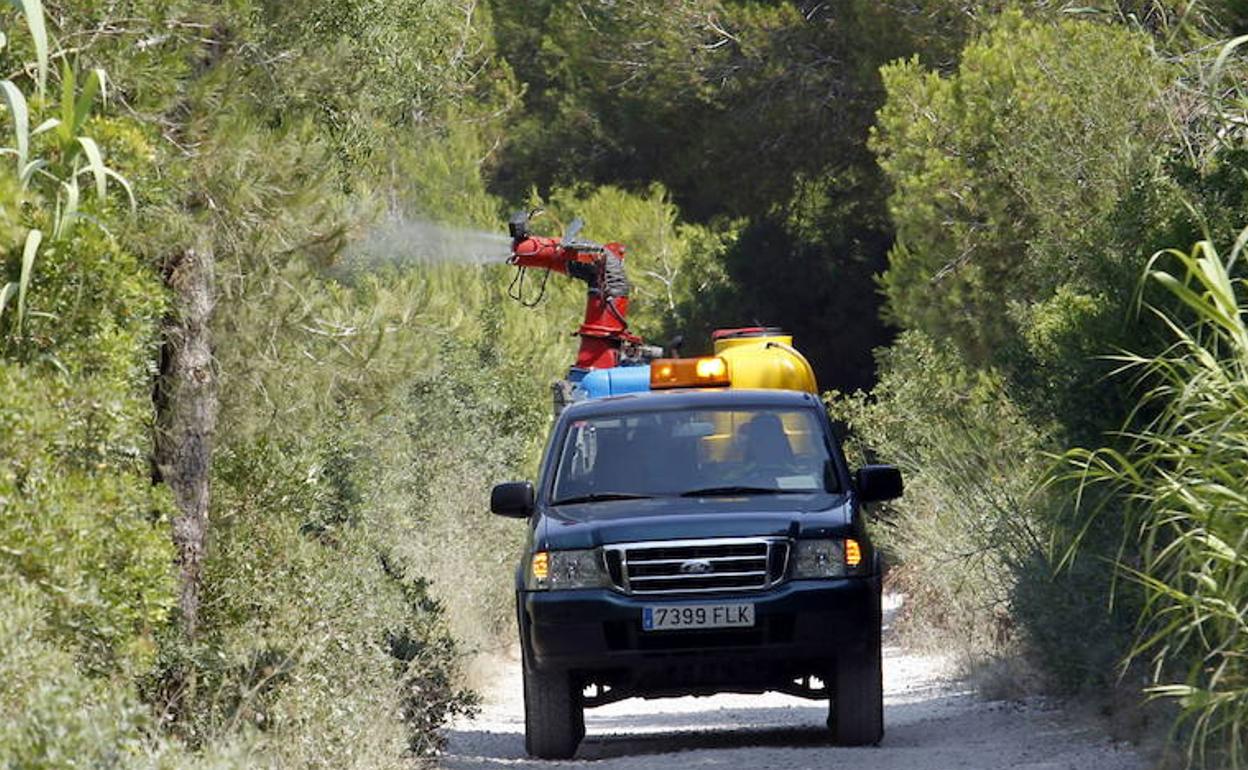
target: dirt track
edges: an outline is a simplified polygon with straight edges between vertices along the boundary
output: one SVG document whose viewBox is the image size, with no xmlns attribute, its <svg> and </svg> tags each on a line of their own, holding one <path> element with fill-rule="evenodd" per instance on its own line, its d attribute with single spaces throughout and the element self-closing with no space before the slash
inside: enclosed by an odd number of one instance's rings
<svg viewBox="0 0 1248 770">
<path fill-rule="evenodd" d="M 448 731 L 449 748 L 440 765 L 447 770 L 488 770 L 507 767 L 537 767 L 549 764 L 605 770 L 640 770 L 676 768 L 774 768 L 786 770 L 851 767 L 867 770 L 1041 768 L 1091 770 L 1144 770 L 1149 764 L 1129 748 L 1113 745 L 1094 723 L 1083 721 L 1043 698 L 1019 702 L 983 702 L 949 674 L 950 668 L 941 658 L 909 655 L 895 647 L 885 647 L 886 735 L 879 748 L 841 749 L 828 743 L 825 704 L 774 694 L 759 696 L 738 695 L 646 701 L 626 701 L 586 712 L 587 735 L 573 761 L 547 764 L 526 758 L 523 743 L 523 713 L 518 659 L 506 660 L 477 720 L 461 722 Z"/>
</svg>

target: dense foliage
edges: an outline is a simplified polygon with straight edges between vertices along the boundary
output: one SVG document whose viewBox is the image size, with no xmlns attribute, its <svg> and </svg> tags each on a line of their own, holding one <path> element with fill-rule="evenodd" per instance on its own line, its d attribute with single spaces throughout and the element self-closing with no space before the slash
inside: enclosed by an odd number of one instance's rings
<svg viewBox="0 0 1248 770">
<path fill-rule="evenodd" d="M 1097 689 L 1146 653 L 1155 694 L 1181 697 L 1195 758 L 1242 761 L 1244 589 L 1241 448 L 1242 259 L 1168 253 L 1140 283 L 1152 254 L 1198 241 L 1233 244 L 1245 218 L 1243 52 L 1220 44 L 1246 23 L 1242 3 L 730 0 L 428 0 L 25 0 L 0 13 L 4 151 L 0 158 L 0 725 L 0 764 L 7 766 L 380 767 L 436 749 L 438 725 L 472 706 L 460 660 L 509 637 L 509 578 L 519 528 L 482 516 L 490 484 L 531 473 L 548 420 L 548 384 L 568 363 L 583 290 L 554 279 L 536 310 L 507 300 L 508 269 L 417 248 L 430 223 L 498 233 L 508 210 L 542 205 L 548 232 L 581 215 L 589 237 L 628 245 L 635 329 L 660 344 L 681 331 L 696 351 L 714 326 L 757 322 L 787 326 L 811 358 L 862 454 L 903 465 L 909 494 L 878 521 L 912 612 L 909 623 L 957 640 L 972 661 L 1025 659 L 1047 687 Z M 221 400 L 209 469 L 212 494 L 197 633 L 180 631 L 171 523 L 179 508 L 153 464 L 171 330 L 186 314 L 171 277 L 188 251 L 215 263 L 212 375 Z M 1140 377 L 1117 374 L 1124 349 Z"/>
<path fill-rule="evenodd" d="M 520 3 L 493 1 L 497 45 L 527 89 L 509 124 L 492 179 L 494 188 L 511 197 L 535 185 L 540 191 L 580 183 L 602 183 L 643 190 L 658 181 L 687 216 L 724 232 L 741 229 L 722 260 L 696 265 L 694 279 L 705 287 L 677 317 L 669 332 L 683 332 L 691 345 L 705 346 L 712 327 L 755 322 L 783 325 L 803 339 L 823 383 L 847 390 L 871 385 L 871 349 L 888 341 L 872 276 L 882 269 L 890 238 L 884 205 L 884 181 L 866 146 L 867 130 L 883 97 L 877 67 L 893 58 L 929 45 L 909 23 L 908 9 L 866 0 L 845 3 L 633 0 L 615 4 L 557 0 Z"/>
<path fill-rule="evenodd" d="M 1248 311 L 1243 298 L 1244 277 L 1232 278 L 1226 267 L 1237 263 L 1244 242 L 1242 235 L 1225 261 L 1210 242 L 1202 241 L 1189 253 L 1170 249 L 1150 270 L 1150 277 L 1180 300 L 1182 314 L 1158 311 L 1171 329 L 1174 344 L 1156 356 L 1124 355 L 1121 363 L 1145 385 L 1139 409 L 1149 415 L 1122 446 L 1068 452 L 1072 478 L 1080 482 L 1080 492 L 1122 507 L 1139 541 L 1139 562 L 1129 566 L 1129 576 L 1141 584 L 1147 601 L 1140 640 L 1131 655 L 1147 657 L 1164 676 L 1149 690 L 1155 696 L 1178 699 L 1189 735 L 1188 760 L 1214 764 L 1224 760 L 1237 767 L 1245 761 L 1245 726 L 1248 722 L 1248 652 L 1242 608 L 1248 587 L 1248 509 L 1245 505 L 1246 389 L 1248 385 Z"/>
<path fill-rule="evenodd" d="M 1234 616 L 1245 600 L 1236 567 L 1199 580 L 1213 595 L 1190 600 L 1189 571 L 1205 557 L 1179 544 L 1206 544 L 1204 521 L 1174 507 L 1169 495 L 1199 495 L 1205 469 L 1233 470 L 1204 446 L 1199 421 L 1187 423 L 1199 371 L 1234 354 L 1207 312 L 1183 333 L 1184 315 L 1167 324 L 1139 310 L 1141 301 L 1170 315 L 1176 297 L 1140 279 L 1154 252 L 1205 237 L 1231 243 L 1244 219 L 1242 95 L 1225 85 L 1243 75 L 1233 51 L 1211 42 L 1235 16 L 1206 6 L 1187 20 L 1162 13 L 1128 17 L 1007 12 L 979 20 L 955 67 L 932 70 L 917 58 L 890 64 L 883 72 L 888 95 L 871 140 L 891 183 L 889 207 L 897 236 L 882 280 L 888 317 L 906 330 L 879 358 L 879 383 L 872 394 L 834 402 L 868 446 L 909 470 L 910 493 L 886 520 L 903 584 L 916 598 L 914 621 L 961 639 L 972 662 L 1028 658 L 1037 677 L 1058 689 L 1093 691 L 1145 677 L 1157 684 L 1154 693 L 1182 697 L 1197 760 L 1213 765 L 1243 762 L 1242 697 L 1233 663 L 1240 627 L 1194 611 L 1206 597 Z M 1226 276 L 1201 300 L 1175 289 L 1185 303 L 1219 303 L 1219 323 L 1241 323 Z M 1055 457 L 1081 443 L 1105 448 L 1082 458 L 1096 474 L 1070 473 Z M 1225 415 L 1241 409 L 1229 385 L 1201 407 Z M 1217 270 L 1210 256 L 1199 271 L 1189 259 L 1169 287 Z M 1121 371 L 1123 349 L 1153 365 L 1140 378 Z M 1219 518 L 1227 543 L 1243 541 L 1242 520 Z M 1234 424 L 1217 421 L 1219 440 L 1236 441 Z M 1154 665 L 1123 669 L 1143 653 L 1155 654 Z M 1243 481 L 1227 478 L 1229 495 L 1242 494 Z M 1189 451 L 1200 467 L 1184 469 Z M 1214 516 L 1196 497 L 1189 504 Z"/>
<path fill-rule="evenodd" d="M 506 272 L 411 261 L 403 243 L 409 219 L 498 228 L 506 207 L 486 191 L 482 164 L 516 89 L 506 65 L 491 56 L 489 16 L 454 3 L 130 3 L 48 4 L 52 98 L 39 97 L 34 35 L 18 35 L 27 16 L 8 13 L 7 69 L 31 73 L 14 87 L 31 99 L 31 129 L 68 100 L 75 123 L 31 137 L 19 162 L 5 166 L 6 264 L 3 382 L 3 701 L 0 762 L 6 766 L 187 765 L 380 767 L 437 748 L 436 727 L 471 704 L 458 663 L 463 650 L 495 644 L 508 623 L 507 586 L 517 529 L 481 517 L 489 484 L 530 469 L 549 414 L 547 384 L 564 365 L 580 299 L 574 288 L 553 284 L 550 302 L 532 312 L 505 300 Z M 216 264 L 215 361 L 221 405 L 213 463 L 211 526 L 196 636 L 188 640 L 177 630 L 169 526 L 175 510 L 165 489 L 152 485 L 153 380 L 161 355 L 162 321 L 181 312 L 163 285 L 171 256 L 189 247 L 214 256 Z M 726 241 L 681 220 L 661 187 L 640 194 L 568 187 L 550 191 L 548 207 L 566 222 L 574 212 L 592 217 L 594 230 L 637 244 L 638 324 L 659 329 L 683 297 L 686 259 L 714 259 Z M 379 265 L 355 260 L 353 243 L 375 231 L 396 251 Z M 77 132 L 88 130 L 109 166 L 97 193 L 94 162 Z M 23 248 L 31 226 L 46 234 L 32 264 Z M 27 183 L 19 175 L 46 152 L 48 163 Z M 66 226 L 70 202 L 83 212 Z"/>
</svg>

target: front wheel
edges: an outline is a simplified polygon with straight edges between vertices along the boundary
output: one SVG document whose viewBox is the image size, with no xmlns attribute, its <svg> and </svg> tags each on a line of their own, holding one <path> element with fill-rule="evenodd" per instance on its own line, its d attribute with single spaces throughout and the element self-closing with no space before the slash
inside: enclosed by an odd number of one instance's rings
<svg viewBox="0 0 1248 770">
<path fill-rule="evenodd" d="M 542 759 L 566 759 L 572 757 L 585 731 L 581 699 L 570 676 L 564 672 L 544 672 L 530 666 L 525 655 L 523 666 L 525 716 L 525 744 L 528 755 Z"/>
<path fill-rule="evenodd" d="M 877 638 L 865 654 L 845 655 L 838 658 L 835 669 L 833 699 L 830 705 L 828 723 L 836 743 L 843 746 L 877 745 L 883 736 L 883 701 L 881 648 Z"/>
</svg>

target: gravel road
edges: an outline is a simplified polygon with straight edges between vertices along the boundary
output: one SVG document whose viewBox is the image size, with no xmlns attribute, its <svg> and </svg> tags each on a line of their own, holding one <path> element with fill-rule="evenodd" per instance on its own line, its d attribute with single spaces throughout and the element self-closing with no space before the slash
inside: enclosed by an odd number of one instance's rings
<svg viewBox="0 0 1248 770">
<path fill-rule="evenodd" d="M 913 655 L 885 645 L 886 735 L 880 747 L 848 749 L 831 746 L 825 728 L 826 704 L 775 694 L 626 701 L 586 711 L 587 735 L 573 761 L 549 763 L 528 759 L 524 752 L 520 663 L 515 657 L 500 661 L 492 690 L 485 693 L 483 710 L 475 720 L 459 722 L 448 729 L 448 751 L 439 764 L 446 770 L 486 770 L 545 766 L 592 767 L 601 770 L 642 770 L 675 768 L 806 769 L 852 767 L 875 770 L 967 768 L 972 770 L 1010 768 L 1093 770 L 1145 770 L 1150 764 L 1130 748 L 1112 743 L 1095 724 L 1068 712 L 1053 702 L 1038 697 L 1021 702 L 984 701 L 953 676 L 950 664 L 938 657 Z"/>
</svg>

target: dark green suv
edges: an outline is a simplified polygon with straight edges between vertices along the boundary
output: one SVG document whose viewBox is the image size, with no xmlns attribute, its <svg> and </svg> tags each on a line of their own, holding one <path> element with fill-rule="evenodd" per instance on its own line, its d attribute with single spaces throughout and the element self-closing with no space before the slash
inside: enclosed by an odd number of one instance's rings
<svg viewBox="0 0 1248 770">
<path fill-rule="evenodd" d="M 523 654 L 527 751 L 540 758 L 571 757 L 584 734 L 583 709 L 628 698 L 771 691 L 830 701 L 828 723 L 835 741 L 844 745 L 875 744 L 883 735 L 881 664 L 880 563 L 863 524 L 862 505 L 900 496 L 903 482 L 896 468 L 870 465 L 851 473 L 820 401 L 808 393 L 776 390 L 695 390 L 645 393 L 580 402 L 565 409 L 554 426 L 536 486 L 528 482 L 502 484 L 494 488 L 490 505 L 496 514 L 529 520 L 529 537 L 516 574 L 516 608 Z"/>
</svg>

